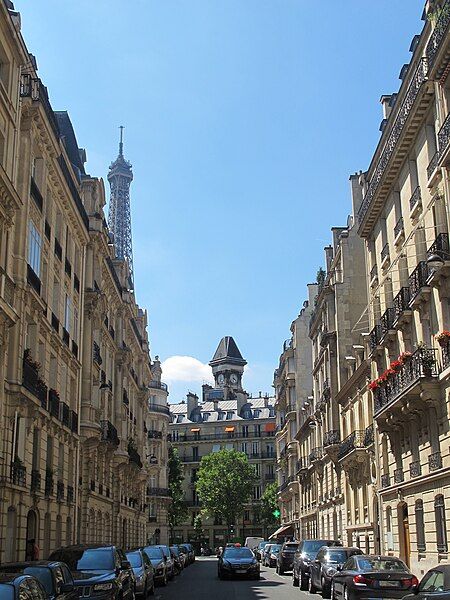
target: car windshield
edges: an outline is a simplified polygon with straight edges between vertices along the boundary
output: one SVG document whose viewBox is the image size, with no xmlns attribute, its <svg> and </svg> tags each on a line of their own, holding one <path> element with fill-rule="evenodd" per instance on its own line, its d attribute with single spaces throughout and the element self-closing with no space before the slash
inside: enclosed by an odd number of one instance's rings
<svg viewBox="0 0 450 600">
<path fill-rule="evenodd" d="M 0 584 L 0 600 L 14 600 L 14 588 L 12 585 L 8 584 Z"/>
<path fill-rule="evenodd" d="M 90 549 L 62 549 L 52 553 L 51 560 L 58 560 L 66 563 L 71 571 L 94 570 L 114 570 L 115 567 L 114 562 L 113 553 L 111 548 L 92 548 Z"/>
<path fill-rule="evenodd" d="M 284 545 L 283 550 L 283 551 L 290 552 L 295 552 L 298 548 L 298 544 L 290 543 L 292 544 L 288 544 Z"/>
<path fill-rule="evenodd" d="M 327 545 L 327 541 L 325 540 L 309 540 L 304 542 L 303 548 L 303 552 L 309 555 L 310 554 L 314 554 L 318 552 L 321 547 Z"/>
<path fill-rule="evenodd" d="M 382 571 L 408 571 L 407 567 L 403 562 L 398 559 L 392 558 L 380 558 L 376 557 L 372 558 L 368 557 L 362 558 L 357 558 L 357 565 L 359 570 Z"/>
<path fill-rule="evenodd" d="M 179 551 L 177 547 L 171 546 L 173 547 L 170 547 L 171 552 L 176 556 L 178 557 L 179 555 Z"/>
<path fill-rule="evenodd" d="M 226 548 L 224 552 L 223 557 L 227 559 L 233 559 L 252 558 L 253 554 L 250 549 L 243 547 L 241 548 Z"/>
<path fill-rule="evenodd" d="M 262 549 L 267 545 L 267 541 L 262 541 L 264 542 L 260 542 L 258 545 L 258 548 L 261 549 Z"/>
<path fill-rule="evenodd" d="M 278 553 L 280 551 L 281 547 L 281 545 L 277 544 L 275 545 L 273 545 L 270 550 L 271 553 Z"/>
<path fill-rule="evenodd" d="M 331 550 L 333 551 L 328 551 L 325 556 L 325 558 L 327 562 L 338 563 L 343 564 L 349 557 L 350 556 L 356 552 L 340 550 Z"/>
<path fill-rule="evenodd" d="M 132 568 L 137 568 L 142 566 L 142 558 L 139 552 L 129 552 L 125 554 L 127 558 L 130 563 Z"/>
<path fill-rule="evenodd" d="M 149 547 L 144 548 L 144 551 L 150 559 L 160 559 L 160 561 L 163 557 L 162 549 L 158 547 L 153 546 L 149 546 Z"/>
<path fill-rule="evenodd" d="M 166 546 L 160 546 L 161 549 L 165 557 L 170 557 L 170 551 L 168 547 Z"/>
</svg>

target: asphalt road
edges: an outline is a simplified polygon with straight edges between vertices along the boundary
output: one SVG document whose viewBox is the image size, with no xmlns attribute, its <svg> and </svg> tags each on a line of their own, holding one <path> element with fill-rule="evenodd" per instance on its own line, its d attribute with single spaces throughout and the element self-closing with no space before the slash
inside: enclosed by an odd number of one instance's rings
<svg viewBox="0 0 450 600">
<path fill-rule="evenodd" d="M 302 592 L 292 586 L 291 573 L 281 576 L 277 575 L 274 569 L 262 567 L 260 581 L 240 580 L 228 580 L 220 581 L 217 577 L 217 559 L 212 557 L 202 558 L 196 558 L 196 563 L 191 565 L 165 587 L 156 587 L 156 600 L 289 600 L 322 600 L 320 595 L 311 595 L 307 592 Z"/>
</svg>

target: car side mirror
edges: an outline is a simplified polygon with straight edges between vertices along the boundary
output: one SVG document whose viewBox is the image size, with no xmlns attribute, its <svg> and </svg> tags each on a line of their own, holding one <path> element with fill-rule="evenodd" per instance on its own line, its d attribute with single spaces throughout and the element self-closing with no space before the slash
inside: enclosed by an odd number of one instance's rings
<svg viewBox="0 0 450 600">
<path fill-rule="evenodd" d="M 74 590 L 74 584 L 72 583 L 64 583 L 60 585 L 60 592 L 63 593 L 68 593 Z"/>
<path fill-rule="evenodd" d="M 122 560 L 120 566 L 121 570 L 127 570 L 131 568 L 131 565 L 129 561 L 127 560 Z"/>
</svg>

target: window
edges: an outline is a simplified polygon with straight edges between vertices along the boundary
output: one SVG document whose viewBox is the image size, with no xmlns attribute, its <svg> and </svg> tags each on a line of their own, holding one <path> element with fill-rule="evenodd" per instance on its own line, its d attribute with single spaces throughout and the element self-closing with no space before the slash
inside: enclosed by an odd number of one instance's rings
<svg viewBox="0 0 450 600">
<path fill-rule="evenodd" d="M 242 427 L 242 433 L 243 437 L 248 437 L 249 433 L 249 427 L 250 426 L 246 425 Z"/>
<path fill-rule="evenodd" d="M 225 416 L 225 413 L 221 411 L 219 411 L 218 414 L 218 420 L 223 420 Z"/>
<path fill-rule="evenodd" d="M 203 413 L 203 421 L 208 421 L 210 416 L 210 413 Z"/>
<path fill-rule="evenodd" d="M 234 415 L 233 411 L 228 411 L 226 417 L 227 420 L 229 420 L 233 419 L 233 413 Z"/>
<path fill-rule="evenodd" d="M 261 497 L 261 487 L 259 486 L 255 486 L 253 489 L 253 499 L 255 500 L 259 500 Z"/>
<path fill-rule="evenodd" d="M 221 447 L 220 444 L 214 444 L 212 448 L 212 452 L 215 453 L 215 452 L 219 452 Z"/>
<path fill-rule="evenodd" d="M 244 412 L 244 418 L 247 419 L 252 419 L 252 410 L 250 409 L 245 409 Z"/>
<path fill-rule="evenodd" d="M 72 303 L 71 298 L 67 295 L 66 294 L 65 300 L 64 321 L 64 327 L 70 334 L 71 330 L 71 321 L 72 307 Z"/>
<path fill-rule="evenodd" d="M 437 548 L 438 552 L 448 552 L 448 545 L 446 524 L 444 496 L 440 495 L 436 496 L 434 505 L 435 509 L 436 534 L 437 538 Z"/>
<path fill-rule="evenodd" d="M 417 538 L 417 547 L 418 551 L 424 552 L 426 549 L 426 545 L 424 524 L 424 520 L 423 501 L 418 499 L 415 503 L 416 532 Z"/>
<path fill-rule="evenodd" d="M 78 312 L 77 308 L 73 308 L 73 325 L 72 338 L 73 338 L 76 343 L 78 339 L 78 329 L 79 325 Z"/>
<path fill-rule="evenodd" d="M 31 268 L 38 277 L 40 276 L 41 253 L 42 245 L 42 239 L 37 229 L 32 221 L 30 221 L 28 231 L 28 263 Z"/>
<path fill-rule="evenodd" d="M 426 574 L 421 583 L 419 589 L 420 592 L 441 592 L 449 590 L 449 586 L 445 584 L 443 571 L 432 570 Z"/>
<path fill-rule="evenodd" d="M 255 472 L 256 476 L 260 477 L 260 465 L 261 464 L 257 463 L 253 465 L 254 467 Z"/>
<path fill-rule="evenodd" d="M 275 417 L 275 410 L 274 406 L 270 406 L 269 409 L 269 417 Z"/>
<path fill-rule="evenodd" d="M 261 410 L 259 409 L 255 409 L 254 412 L 254 418 L 259 418 L 261 414 Z"/>
</svg>

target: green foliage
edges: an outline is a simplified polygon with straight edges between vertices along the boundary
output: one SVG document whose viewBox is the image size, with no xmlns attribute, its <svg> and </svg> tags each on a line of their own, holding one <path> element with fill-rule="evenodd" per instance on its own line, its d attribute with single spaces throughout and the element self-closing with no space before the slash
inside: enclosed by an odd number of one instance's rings
<svg viewBox="0 0 450 600">
<path fill-rule="evenodd" d="M 204 532 L 203 531 L 203 524 L 201 514 L 198 514 L 194 519 L 194 524 L 195 538 L 200 541 L 203 537 Z"/>
<path fill-rule="evenodd" d="M 318 283 L 319 287 L 323 286 L 324 282 L 325 282 L 326 274 L 325 270 L 321 267 L 320 267 L 317 272 L 316 277 L 317 285 Z"/>
<path fill-rule="evenodd" d="M 187 518 L 187 509 L 184 499 L 184 495 L 182 486 L 184 478 L 183 469 L 183 465 L 176 448 L 169 447 L 168 474 L 168 486 L 172 500 L 169 506 L 168 513 L 168 519 L 170 530 L 182 523 Z"/>
<path fill-rule="evenodd" d="M 245 505 L 251 499 L 254 486 L 258 480 L 253 467 L 245 454 L 234 450 L 223 450 L 207 455 L 202 458 L 197 476 L 196 490 L 204 510 L 211 516 L 221 517 L 228 527 L 237 522 L 238 517 L 242 515 Z"/>
<path fill-rule="evenodd" d="M 277 496 L 278 487 L 276 483 L 270 483 L 265 489 L 263 494 L 261 498 L 261 520 L 265 525 L 274 524 L 279 522 L 279 518 L 276 518 L 273 513 L 279 508 Z"/>
</svg>

